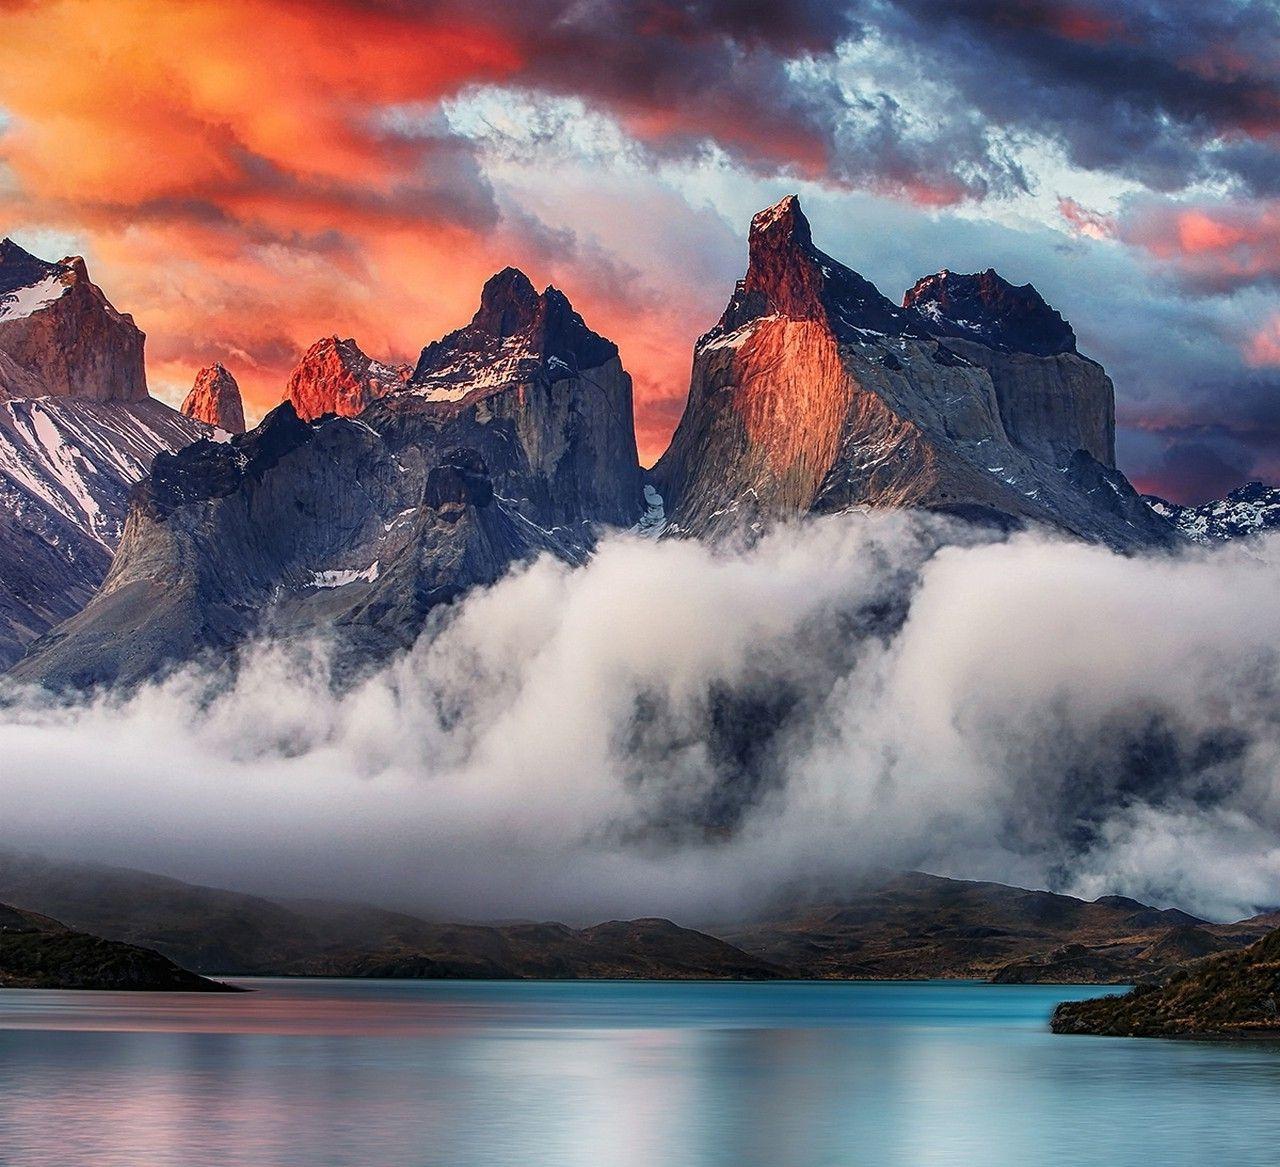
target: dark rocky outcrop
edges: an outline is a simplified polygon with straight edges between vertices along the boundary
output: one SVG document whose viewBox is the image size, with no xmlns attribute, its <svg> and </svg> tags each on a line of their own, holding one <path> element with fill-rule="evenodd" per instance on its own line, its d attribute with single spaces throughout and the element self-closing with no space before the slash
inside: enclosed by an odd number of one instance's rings
<svg viewBox="0 0 1280 1167">
<path fill-rule="evenodd" d="M 636 522 L 642 509 L 642 484 L 636 451 L 631 379 L 622 366 L 616 345 L 590 330 L 562 292 L 550 286 L 538 294 L 524 273 L 509 267 L 486 282 L 478 310 L 469 325 L 424 348 L 412 376 L 410 391 L 387 406 L 408 411 L 425 408 L 443 418 L 471 416 L 482 427 L 494 421 L 513 423 L 529 472 L 519 485 L 532 516 L 547 525 L 590 522 L 624 526 Z"/>
<path fill-rule="evenodd" d="M 1051 1025 L 1055 1033 L 1147 1037 L 1219 1037 L 1280 1039 L 1280 931 L 1273 932 L 1245 949 L 1208 957 L 1174 974 L 1161 984 L 1139 985 L 1128 994 L 1060 1004 L 1053 1014 Z"/>
<path fill-rule="evenodd" d="M 215 363 L 200 370 L 189 393 L 182 403 L 181 412 L 186 416 L 215 428 L 234 434 L 244 433 L 246 428 L 241 394 L 237 381 L 221 363 Z"/>
<path fill-rule="evenodd" d="M 174 455 L 161 455 L 134 497 L 121 545 L 101 590 L 84 610 L 43 638 L 13 671 L 13 677 L 63 688 L 140 681 L 206 650 L 229 651 L 255 631 L 287 637 L 334 633 L 340 672 L 364 670 L 412 643 L 432 609 L 497 578 L 515 561 L 544 552 L 577 562 L 591 545 L 598 524 L 633 521 L 641 509 L 641 484 L 630 420 L 630 383 L 611 344 L 593 333 L 554 289 L 538 296 L 518 272 L 492 279 L 473 324 L 426 348 L 410 385 L 373 403 L 356 419 L 329 414 L 308 422 L 286 401 L 252 431 L 223 443 L 204 440 Z"/>
<path fill-rule="evenodd" d="M 798 201 L 792 196 L 755 216 L 751 224 L 748 268 L 718 325 L 697 342 L 689 401 L 671 445 L 652 473 L 671 528 L 699 536 L 739 530 L 800 514 L 869 506 L 908 506 L 1043 525 L 1123 548 L 1173 545 L 1179 538 L 1139 497 L 1114 466 L 1112 387 L 1100 367 L 1077 354 L 1071 329 L 1029 288 L 1014 288 L 992 272 L 976 277 L 937 276 L 916 286 L 905 307 L 895 306 L 862 277 L 817 249 Z M 974 329 L 961 326 L 960 311 L 977 317 Z"/>
<path fill-rule="evenodd" d="M 91 281 L 82 258 L 71 257 L 52 264 L 38 259 L 7 239 L 0 241 L 0 350 L 23 374 L 17 384 L 5 378 L 0 366 L 0 396 L 33 396 L 33 385 L 38 382 L 40 394 L 99 402 L 139 402 L 147 397 L 143 352 L 145 337 L 128 315 L 118 312 Z"/>
<path fill-rule="evenodd" d="M 335 335 L 320 339 L 308 349 L 290 375 L 286 388 L 285 397 L 299 417 L 309 421 L 328 414 L 350 417 L 360 415 L 374 400 L 403 388 L 409 373 L 408 365 L 393 366 L 374 360 L 366 355 L 352 338 L 340 339 Z"/>
<path fill-rule="evenodd" d="M 48 917 L 0 904 L 0 988 L 37 988 L 127 991 L 203 992 L 233 991 L 228 987 L 190 972 L 150 949 L 77 932 Z"/>
</svg>

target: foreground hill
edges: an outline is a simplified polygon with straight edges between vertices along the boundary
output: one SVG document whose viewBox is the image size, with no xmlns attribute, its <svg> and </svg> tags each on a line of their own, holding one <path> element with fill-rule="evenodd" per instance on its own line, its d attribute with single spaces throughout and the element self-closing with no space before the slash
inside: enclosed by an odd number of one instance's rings
<svg viewBox="0 0 1280 1167">
<path fill-rule="evenodd" d="M 461 924 L 426 925 L 412 944 L 366 952 L 346 953 L 291 963 L 280 971 L 311 975 L 412 978 L 551 979 L 774 979 L 792 975 L 788 970 L 746 953 L 724 941 L 660 918 L 609 922 L 578 930 L 559 923 L 519 923 L 496 926 Z"/>
<path fill-rule="evenodd" d="M 155 949 L 181 964 L 203 972 L 388 977 L 729 979 L 766 979 L 787 975 L 785 970 L 713 937 L 661 920 L 615 921 L 577 930 L 558 923 L 463 924 L 434 922 L 369 906 L 306 900 L 280 902 L 137 871 L 94 864 L 64 863 L 12 852 L 0 852 L 0 898 L 19 900 L 102 936 Z"/>
<path fill-rule="evenodd" d="M 152 950 L 75 931 L 48 917 L 0 903 L 0 988 L 42 988 L 126 991 L 207 992 L 232 991 L 226 986 L 187 971 Z"/>
<path fill-rule="evenodd" d="M 1158 1037 L 1196 1037 L 1215 1036 L 1280 1039 L 1280 930 L 1242 950 L 1211 957 L 1175 974 L 1163 984 L 1139 986 L 1126 995 L 1059 1004 L 1050 1023 L 1055 1033 Z"/>
</svg>

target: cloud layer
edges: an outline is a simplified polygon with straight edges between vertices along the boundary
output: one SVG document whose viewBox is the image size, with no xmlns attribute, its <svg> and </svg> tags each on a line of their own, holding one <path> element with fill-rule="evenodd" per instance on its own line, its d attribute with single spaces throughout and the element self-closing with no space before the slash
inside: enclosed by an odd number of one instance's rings
<svg viewBox="0 0 1280 1167">
<path fill-rule="evenodd" d="M 359 896 L 413 909 L 476 916 L 670 915 L 690 923 L 749 910 L 776 895 L 838 890 L 876 866 L 905 867 L 1097 894 L 1119 892 L 1228 919 L 1280 902 L 1280 714 L 1280 613 L 1275 606 L 1280 540 L 1171 558 L 1138 558 L 1027 534 L 997 545 L 975 543 L 938 521 L 895 514 L 834 517 L 777 531 L 746 552 L 612 537 L 583 570 L 543 560 L 462 602 L 406 657 L 346 694 L 329 690 L 321 650 L 263 646 L 236 678 L 194 671 L 131 695 L 70 707 L 34 698 L 8 705 L 0 722 L 6 798 L 0 841 L 267 891 Z"/>
</svg>

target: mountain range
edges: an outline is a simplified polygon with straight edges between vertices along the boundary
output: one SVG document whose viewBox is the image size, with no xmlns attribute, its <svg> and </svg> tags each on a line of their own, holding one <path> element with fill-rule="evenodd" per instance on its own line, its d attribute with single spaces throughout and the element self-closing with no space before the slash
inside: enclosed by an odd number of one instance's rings
<svg viewBox="0 0 1280 1167">
<path fill-rule="evenodd" d="M 1222 925 L 1115 895 L 1094 901 L 991 883 L 948 879 L 917 872 L 877 874 L 842 892 L 790 894 L 746 919 L 703 921 L 695 928 L 660 919 L 614 920 L 582 927 L 553 921 L 478 922 L 430 919 L 359 903 L 271 898 L 194 884 L 142 871 L 0 850 L 0 899 L 111 942 L 149 950 L 198 974 L 305 975 L 412 978 L 883 979 L 966 978 L 1018 982 L 1126 983 L 1157 980 L 1213 954 L 1238 950 L 1268 934 L 1277 924 L 1273 915 Z"/>
<path fill-rule="evenodd" d="M 696 342 L 688 402 L 668 450 L 649 472 L 637 460 L 630 380 L 616 345 L 593 330 L 557 288 L 538 289 L 511 267 L 489 279 L 471 322 L 425 347 L 412 367 L 369 358 L 352 338 L 324 337 L 304 353 L 276 408 L 248 433 L 236 379 L 222 364 L 200 370 L 180 413 L 147 396 L 141 331 L 90 282 L 82 259 L 45 263 L 7 241 L 0 248 L 0 521 L 8 530 L 0 556 L 0 660 L 16 679 L 61 688 L 140 682 L 203 654 L 221 658 L 251 637 L 332 634 L 338 676 L 358 674 L 412 643 L 433 609 L 501 576 L 513 563 L 544 553 L 582 563 L 604 531 L 629 529 L 651 537 L 750 538 L 781 520 L 867 508 L 913 506 L 971 520 L 995 536 L 1028 524 L 1132 552 L 1263 530 L 1280 516 L 1276 493 L 1253 483 L 1220 503 L 1189 509 L 1138 495 L 1114 463 L 1114 387 L 1101 366 L 1079 352 L 1073 329 L 1030 285 L 1015 286 L 993 271 L 923 277 L 895 304 L 856 272 L 818 249 L 798 200 L 791 195 L 752 218 L 746 270 L 718 323 Z"/>
</svg>

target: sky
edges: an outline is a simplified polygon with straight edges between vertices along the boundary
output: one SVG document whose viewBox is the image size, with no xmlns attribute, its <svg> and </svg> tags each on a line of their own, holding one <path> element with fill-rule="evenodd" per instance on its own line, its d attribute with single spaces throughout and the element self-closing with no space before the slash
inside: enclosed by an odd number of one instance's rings
<svg viewBox="0 0 1280 1167">
<path fill-rule="evenodd" d="M 646 462 L 660 454 L 683 406 L 694 339 L 714 323 L 744 266 L 749 216 L 792 190 L 800 193 L 820 247 L 862 272 L 894 300 L 922 274 L 995 268 L 1016 283 L 1031 281 L 1075 326 L 1082 351 L 1102 361 L 1116 382 L 1119 462 L 1139 487 L 1187 502 L 1216 496 L 1251 478 L 1280 482 L 1280 8 L 1270 0 L 847 0 L 524 0 L 519 4 L 467 0 L 0 0 L 0 233 L 49 258 L 81 253 L 109 297 L 147 332 L 151 391 L 177 403 L 202 365 L 220 359 L 240 380 L 252 418 L 279 401 L 289 369 L 314 339 L 337 332 L 381 359 L 412 360 L 423 345 L 471 318 L 485 277 L 509 263 L 565 290 L 590 325 L 617 342 L 635 382 L 638 438 Z"/>
</svg>

